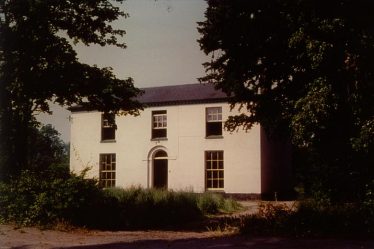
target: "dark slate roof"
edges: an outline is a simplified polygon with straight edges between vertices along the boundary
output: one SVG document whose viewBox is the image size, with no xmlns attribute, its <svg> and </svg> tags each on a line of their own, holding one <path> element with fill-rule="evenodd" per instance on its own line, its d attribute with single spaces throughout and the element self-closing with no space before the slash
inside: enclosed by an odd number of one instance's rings
<svg viewBox="0 0 374 249">
<path fill-rule="evenodd" d="M 208 103 L 212 103 L 228 101 L 228 98 L 226 94 L 220 90 L 216 90 L 212 84 L 198 84 L 190 84 L 180 85 L 166 86 L 143 88 L 144 94 L 137 97 L 137 100 L 147 106 L 159 106 L 174 105 L 187 104 Z M 74 106 L 69 108 L 70 111 L 81 111 L 84 109 L 79 106 Z"/>
<path fill-rule="evenodd" d="M 144 94 L 137 98 L 140 102 L 149 106 L 171 105 L 182 104 L 207 103 L 227 101 L 227 95 L 220 90 L 216 90 L 212 84 L 188 84 L 186 85 L 180 85 L 166 86 L 156 87 L 144 88 Z"/>
</svg>

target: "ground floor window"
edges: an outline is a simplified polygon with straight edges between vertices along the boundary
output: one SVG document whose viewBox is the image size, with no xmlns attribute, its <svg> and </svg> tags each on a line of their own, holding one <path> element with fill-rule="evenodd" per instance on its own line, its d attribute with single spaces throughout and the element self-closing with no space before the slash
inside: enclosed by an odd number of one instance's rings
<svg viewBox="0 0 374 249">
<path fill-rule="evenodd" d="M 206 189 L 209 190 L 223 190 L 224 186 L 224 155 L 223 151 L 206 151 L 205 154 L 205 158 L 206 180 Z"/>
<path fill-rule="evenodd" d="M 100 167 L 99 182 L 100 186 L 106 188 L 113 187 L 115 186 L 116 172 L 116 154 L 100 154 Z"/>
</svg>

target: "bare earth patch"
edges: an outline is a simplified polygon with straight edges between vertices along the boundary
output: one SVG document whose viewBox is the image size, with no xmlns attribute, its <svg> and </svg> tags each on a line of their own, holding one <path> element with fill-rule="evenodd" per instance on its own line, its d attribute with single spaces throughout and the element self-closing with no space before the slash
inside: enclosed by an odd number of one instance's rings
<svg viewBox="0 0 374 249">
<path fill-rule="evenodd" d="M 206 249 L 213 248 L 232 248 L 237 249 L 241 248 L 254 249 L 310 249 L 314 248 L 323 249 L 351 249 L 374 248 L 374 240 L 325 239 L 299 239 L 268 237 L 264 238 L 250 238 L 237 235 L 232 232 L 220 232 L 206 231 L 202 232 L 190 231 L 117 231 L 118 232 L 75 230 L 66 232 L 51 230 L 40 230 L 36 228 L 16 228 L 10 225 L 0 225 L 0 249 L 54 249 L 58 248 L 75 249 L 132 249 L 153 248 L 157 249 L 166 248 L 189 249 L 202 248 Z M 246 214 L 256 211 L 256 204 L 246 203 L 247 211 L 243 212 Z"/>
</svg>

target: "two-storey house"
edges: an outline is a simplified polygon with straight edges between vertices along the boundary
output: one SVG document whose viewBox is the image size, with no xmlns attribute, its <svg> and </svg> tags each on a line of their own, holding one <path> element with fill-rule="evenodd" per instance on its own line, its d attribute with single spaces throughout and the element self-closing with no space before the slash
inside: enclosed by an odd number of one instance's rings
<svg viewBox="0 0 374 249">
<path fill-rule="evenodd" d="M 275 177 L 281 177 L 280 172 L 284 172 L 288 165 L 275 158 L 271 159 L 271 154 L 267 148 L 267 140 L 262 133 L 260 125 L 255 125 L 250 131 L 240 130 L 230 133 L 224 129 L 224 123 L 228 116 L 238 114 L 238 111 L 231 111 L 226 95 L 209 84 L 190 84 L 183 85 L 146 88 L 145 93 L 138 99 L 147 107 L 137 116 L 115 116 L 115 127 L 109 123 L 107 117 L 97 111 L 87 111 L 77 107 L 71 108 L 71 142 L 70 165 L 72 171 L 77 173 L 90 166 L 87 176 L 97 178 L 103 187 L 121 187 L 140 186 L 146 188 L 165 188 L 175 190 L 188 190 L 197 192 L 210 191 L 220 191 L 230 194 L 248 194 L 255 195 L 276 190 L 280 185 L 274 186 Z"/>
</svg>

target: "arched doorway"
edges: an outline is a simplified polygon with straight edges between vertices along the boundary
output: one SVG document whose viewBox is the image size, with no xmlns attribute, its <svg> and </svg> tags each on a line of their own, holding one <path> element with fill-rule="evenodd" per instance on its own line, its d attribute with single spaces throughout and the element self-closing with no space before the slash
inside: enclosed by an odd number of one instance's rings
<svg viewBox="0 0 374 249">
<path fill-rule="evenodd" d="M 153 158 L 153 187 L 156 188 L 162 188 L 167 189 L 168 185 L 168 163 L 167 154 L 164 150 L 160 150 L 155 153 L 155 154 Z"/>
</svg>

